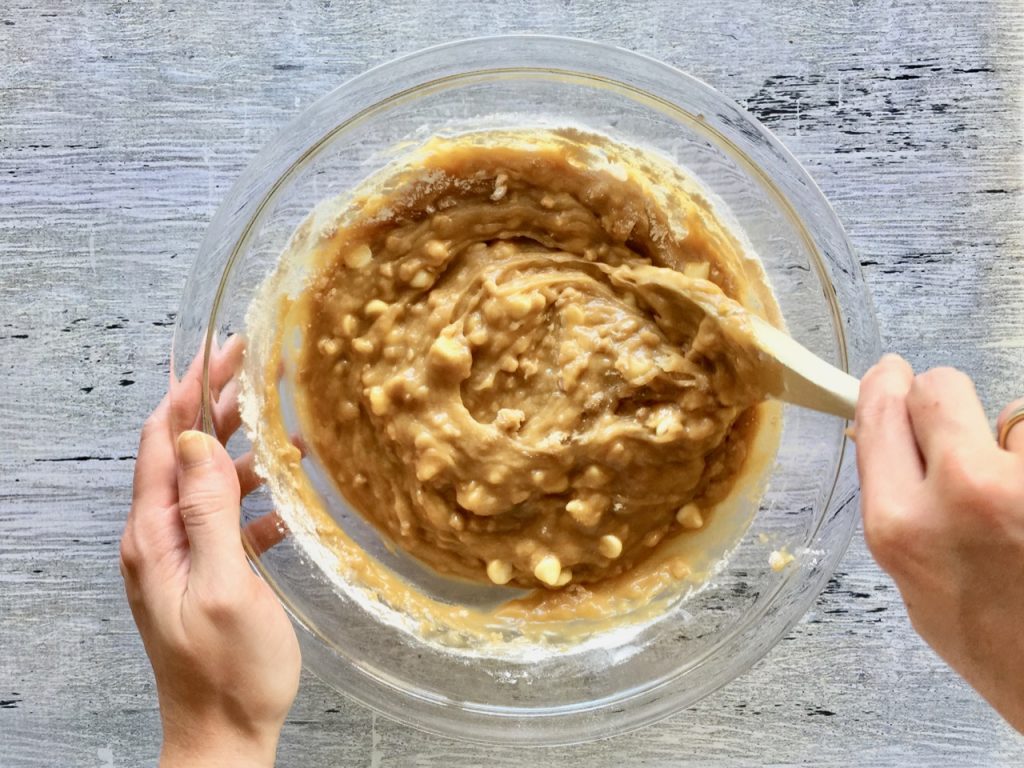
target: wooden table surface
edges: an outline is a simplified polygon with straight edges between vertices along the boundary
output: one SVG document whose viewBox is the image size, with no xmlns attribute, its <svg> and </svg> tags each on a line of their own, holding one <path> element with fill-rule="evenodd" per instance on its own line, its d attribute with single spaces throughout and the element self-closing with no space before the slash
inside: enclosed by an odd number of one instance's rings
<svg viewBox="0 0 1024 768">
<path fill-rule="evenodd" d="M 4 0 L 0 4 L 0 766 L 128 766 L 154 763 L 159 736 L 155 694 L 149 666 L 122 595 L 116 547 L 127 509 L 138 427 L 165 387 L 171 331 L 184 278 L 208 222 L 225 191 L 261 145 L 301 108 L 348 77 L 404 52 L 459 37 L 510 31 L 550 32 L 603 40 L 663 59 L 704 79 L 762 119 L 804 163 L 836 208 L 858 251 L 877 305 L 884 343 L 922 368 L 953 363 L 975 376 L 990 415 L 1024 388 L 1024 88 L 1024 7 L 1019 0 L 976 2 L 924 0 L 792 0 L 770 3 L 659 0 L 650 4 L 465 0 L 461 2 L 76 2 Z M 826 590 L 802 623 L 753 670 L 688 711 L 633 735 L 571 749 L 486 749 L 428 736 L 377 717 L 306 674 L 281 741 L 280 766 L 672 765 L 1020 765 L 1024 743 L 914 635 L 892 583 L 871 560 L 859 535 Z"/>
</svg>

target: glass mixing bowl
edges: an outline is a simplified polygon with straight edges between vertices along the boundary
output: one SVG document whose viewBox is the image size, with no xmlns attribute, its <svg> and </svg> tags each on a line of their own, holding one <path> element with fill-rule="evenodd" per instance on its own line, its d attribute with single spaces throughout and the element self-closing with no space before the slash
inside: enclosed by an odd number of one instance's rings
<svg viewBox="0 0 1024 768">
<path fill-rule="evenodd" d="M 210 227 L 188 281 L 175 328 L 172 358 L 172 397 L 183 397 L 180 384 L 194 358 L 208 358 L 220 337 L 246 331 L 245 311 L 299 223 L 321 200 L 345 192 L 391 160 L 394 146 L 465 128 L 579 125 L 661 154 L 696 176 L 763 263 L 791 335 L 837 367 L 860 375 L 877 356 L 880 348 L 871 303 L 853 252 L 833 211 L 806 172 L 766 129 L 732 102 L 697 80 L 650 58 L 596 43 L 552 37 L 515 36 L 470 40 L 434 47 L 376 68 L 339 87 L 313 104 L 262 150 L 230 191 Z M 442 735 L 488 743 L 565 744 L 605 737 L 638 727 L 681 710 L 742 673 L 769 650 L 803 615 L 842 556 L 855 527 L 857 486 L 852 454 L 840 420 L 786 405 L 783 409 L 781 441 L 764 496 L 748 510 L 751 521 L 709 582 L 636 631 L 573 651 L 530 660 L 461 654 L 424 641 L 378 618 L 335 586 L 295 535 L 265 550 L 245 526 L 274 510 L 269 492 L 259 488 L 242 501 L 243 536 L 253 566 L 273 588 L 297 625 L 307 667 L 335 688 L 391 718 Z M 215 403 L 205 364 L 202 385 L 202 425 L 212 433 Z M 783 548 L 796 558 L 780 571 L 770 567 L 770 553 Z M 226 443 L 235 457 L 250 449 L 241 430 Z"/>
</svg>

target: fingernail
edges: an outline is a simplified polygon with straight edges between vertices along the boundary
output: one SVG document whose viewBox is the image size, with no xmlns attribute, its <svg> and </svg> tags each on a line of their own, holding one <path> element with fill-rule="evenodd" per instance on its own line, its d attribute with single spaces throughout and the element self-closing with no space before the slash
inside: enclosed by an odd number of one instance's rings
<svg viewBox="0 0 1024 768">
<path fill-rule="evenodd" d="M 184 468 L 204 463 L 211 459 L 212 453 L 207 436 L 203 433 L 192 430 L 188 430 L 181 433 L 177 441 L 179 462 Z"/>
<path fill-rule="evenodd" d="M 894 353 L 889 352 L 883 355 L 880 362 L 896 362 L 902 360 L 900 356 Z"/>
</svg>

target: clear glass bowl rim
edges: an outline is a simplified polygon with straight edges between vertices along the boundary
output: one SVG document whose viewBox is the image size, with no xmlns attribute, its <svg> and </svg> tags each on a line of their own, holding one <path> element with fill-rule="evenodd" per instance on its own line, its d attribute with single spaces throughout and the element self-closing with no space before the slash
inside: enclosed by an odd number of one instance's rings
<svg viewBox="0 0 1024 768">
<path fill-rule="evenodd" d="M 259 152 L 224 198 L 201 246 L 201 253 L 222 249 L 227 234 L 229 255 L 211 313 L 205 340 L 205 359 L 209 361 L 223 290 L 233 267 L 257 229 L 262 212 L 323 143 L 369 112 L 444 82 L 492 73 L 508 77 L 517 75 L 562 74 L 602 82 L 646 98 L 680 115 L 696 116 L 661 93 L 673 85 L 723 109 L 769 148 L 782 167 L 807 190 L 807 201 L 817 207 L 816 226 L 827 228 L 842 250 L 844 273 L 857 284 L 866 307 L 872 304 L 850 244 L 832 208 L 808 174 L 786 148 L 752 116 L 704 82 L 654 58 L 602 43 L 551 35 L 506 35 L 464 39 L 430 47 L 379 65 L 339 85 L 302 111 Z M 298 629 L 307 668 L 356 701 L 388 717 L 435 734 L 488 744 L 514 743 L 537 745 L 571 744 L 620 734 L 660 720 L 695 702 L 749 670 L 802 618 L 845 552 L 856 525 L 855 505 L 844 502 L 838 544 L 827 551 L 814 583 L 803 589 L 785 616 L 756 647 L 734 648 L 728 663 L 698 685 L 685 688 L 671 685 L 695 665 L 682 665 L 674 677 L 629 696 L 604 699 L 581 706 L 523 710 L 504 707 L 463 707 L 459 702 L 414 696 L 387 680 L 371 678 L 353 666 L 338 668 L 338 659 L 295 612 L 257 556 L 249 552 L 250 564 L 275 590 Z M 841 366 L 849 370 L 847 340 L 843 331 L 842 312 L 829 267 L 795 207 L 767 173 L 741 150 L 742 132 L 737 129 L 737 142 L 725 137 L 710 124 L 706 130 L 722 139 L 735 159 L 755 171 L 806 237 L 810 254 L 833 311 Z M 711 649 L 718 654 L 761 617 L 798 574 L 793 571 L 760 606 Z M 213 432 L 207 364 L 203 363 L 202 420 L 205 431 Z M 878 334 L 871 312 L 870 335 L 864 354 L 877 354 Z M 338 120 L 326 130 L 316 118 L 335 114 Z M 300 136 L 306 148 L 298 158 L 290 151 Z M 467 64 L 485 57 L 492 63 L 484 68 Z M 613 718 L 605 716 L 612 707 L 621 711 Z M 837 467 L 844 465 L 845 443 Z"/>
</svg>

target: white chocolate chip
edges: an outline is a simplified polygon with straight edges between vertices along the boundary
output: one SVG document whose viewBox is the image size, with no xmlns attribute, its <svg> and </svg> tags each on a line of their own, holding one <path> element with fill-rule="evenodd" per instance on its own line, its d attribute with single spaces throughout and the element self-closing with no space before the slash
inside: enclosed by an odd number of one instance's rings
<svg viewBox="0 0 1024 768">
<path fill-rule="evenodd" d="M 499 559 L 495 559 L 488 562 L 486 569 L 488 578 L 495 584 L 500 585 L 506 584 L 511 580 L 513 573 L 511 565 L 506 561 Z"/>
<path fill-rule="evenodd" d="M 572 499 L 566 505 L 566 510 L 573 518 L 578 520 L 578 517 L 582 515 L 585 512 L 586 508 L 585 504 L 579 499 Z"/>
<path fill-rule="evenodd" d="M 448 247 L 441 240 L 432 239 L 427 241 L 424 247 L 424 253 L 433 264 L 439 265 L 445 261 L 449 255 Z"/>
<path fill-rule="evenodd" d="M 684 528 L 690 530 L 700 529 L 703 525 L 703 518 L 700 509 L 693 503 L 682 506 L 677 512 L 676 517 L 678 523 Z"/>
<path fill-rule="evenodd" d="M 691 569 L 687 563 L 682 558 L 676 557 L 671 560 L 669 564 L 669 573 L 676 579 L 683 579 L 690 575 Z"/>
<path fill-rule="evenodd" d="M 574 521 L 580 525 L 587 527 L 591 527 L 600 522 L 602 511 L 602 507 L 607 507 L 607 504 L 596 503 L 592 498 L 585 500 L 577 498 L 569 501 L 566 505 L 566 511 Z"/>
<path fill-rule="evenodd" d="M 418 270 L 409 281 L 410 286 L 419 289 L 427 287 L 431 283 L 432 279 L 431 273 L 425 270 Z"/>
<path fill-rule="evenodd" d="M 438 455 L 433 451 L 428 451 L 418 458 L 415 465 L 417 479 L 422 482 L 427 482 L 437 477 L 446 466 L 446 462 Z"/>
<path fill-rule="evenodd" d="M 496 175 L 495 182 L 495 186 L 490 198 L 493 201 L 500 201 L 505 195 L 507 191 L 507 186 L 508 176 L 505 172 L 500 172 Z"/>
<path fill-rule="evenodd" d="M 583 310 L 578 306 L 574 304 L 570 304 L 563 310 L 562 317 L 566 323 L 572 325 L 578 325 L 584 322 L 585 316 Z"/>
<path fill-rule="evenodd" d="M 534 307 L 534 303 L 530 295 L 515 294 L 510 296 L 505 299 L 505 309 L 508 315 L 514 320 L 522 319 L 528 315 Z"/>
<path fill-rule="evenodd" d="M 642 384 L 646 383 L 645 376 L 648 380 L 654 376 L 648 376 L 654 368 L 653 361 L 646 357 L 632 356 L 620 356 L 615 365 L 616 369 L 620 371 L 629 382 L 633 384 Z"/>
<path fill-rule="evenodd" d="M 681 424 L 677 414 L 670 410 L 665 410 L 660 415 L 656 424 L 655 433 L 658 436 L 664 436 L 671 430 L 678 430 Z"/>
<path fill-rule="evenodd" d="M 370 389 L 368 394 L 371 410 L 374 414 L 380 416 L 388 413 L 391 409 L 391 400 L 381 386 L 375 386 Z"/>
<path fill-rule="evenodd" d="M 610 478 L 608 471 L 596 464 L 592 464 L 582 473 L 581 480 L 581 484 L 586 487 L 594 488 L 604 486 L 609 482 Z"/>
<path fill-rule="evenodd" d="M 340 345 L 338 341 L 331 337 L 321 337 L 317 344 L 318 350 L 323 354 L 327 356 L 335 356 L 340 350 Z"/>
<path fill-rule="evenodd" d="M 376 317 L 386 312 L 388 308 L 388 304 L 379 299 L 373 299 L 366 304 L 364 308 L 364 314 L 368 317 Z"/>
<path fill-rule="evenodd" d="M 472 354 L 462 339 L 456 337 L 441 335 L 433 342 L 428 353 L 428 361 L 435 370 L 452 374 L 456 378 L 461 380 L 469 376 L 472 369 Z"/>
<path fill-rule="evenodd" d="M 623 547 L 622 541 L 615 535 L 608 534 L 601 537 L 598 543 L 598 549 L 600 554 L 605 557 L 611 559 L 617 559 L 621 554 Z"/>
<path fill-rule="evenodd" d="M 656 348 L 661 342 L 661 338 L 654 332 L 648 329 L 644 329 L 639 332 L 638 336 L 641 343 L 650 348 Z"/>
<path fill-rule="evenodd" d="M 352 346 L 354 350 L 362 354 L 371 354 L 374 349 L 374 344 L 372 340 L 361 336 L 353 341 Z"/>
<path fill-rule="evenodd" d="M 561 563 L 557 556 L 549 554 L 542 557 L 534 567 L 533 572 L 534 576 L 540 581 L 550 586 L 556 586 L 561 575 Z"/>
<path fill-rule="evenodd" d="M 557 493 L 565 491 L 569 486 L 569 479 L 564 473 L 556 469 L 542 470 L 544 469 L 534 469 L 531 473 L 531 479 L 532 483 L 546 493 Z"/>
<path fill-rule="evenodd" d="M 344 262 L 346 266 L 352 269 L 361 269 L 370 263 L 373 255 L 371 249 L 366 244 L 362 244 L 347 253 L 344 257 Z"/>
<path fill-rule="evenodd" d="M 496 324 L 505 320 L 505 311 L 504 303 L 498 300 L 492 299 L 485 302 L 482 308 L 484 316 L 489 323 Z"/>
</svg>

